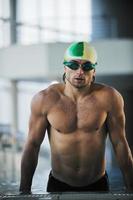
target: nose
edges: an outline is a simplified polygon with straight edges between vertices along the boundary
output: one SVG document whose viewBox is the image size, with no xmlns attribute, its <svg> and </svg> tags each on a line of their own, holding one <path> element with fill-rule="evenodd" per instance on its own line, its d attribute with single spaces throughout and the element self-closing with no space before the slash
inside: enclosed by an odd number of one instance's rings
<svg viewBox="0 0 133 200">
<path fill-rule="evenodd" d="M 80 67 L 77 69 L 77 73 L 80 75 L 84 74 L 84 69 L 83 71 L 82 67 Z"/>
</svg>

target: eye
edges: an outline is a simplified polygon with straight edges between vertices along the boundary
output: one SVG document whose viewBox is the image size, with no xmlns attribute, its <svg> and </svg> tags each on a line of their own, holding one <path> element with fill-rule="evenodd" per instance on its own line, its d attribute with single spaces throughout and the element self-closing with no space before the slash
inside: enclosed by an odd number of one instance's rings
<svg viewBox="0 0 133 200">
<path fill-rule="evenodd" d="M 66 66 L 72 69 L 73 70 L 75 70 L 79 68 L 79 67 L 78 63 L 74 62 L 68 62 L 67 61 Z"/>
<path fill-rule="evenodd" d="M 87 63 L 83 63 L 83 67 L 88 67 L 89 68 L 90 67 L 91 69 L 92 65 L 90 62 L 85 62 Z"/>
<path fill-rule="evenodd" d="M 87 63 L 83 63 L 83 67 L 84 71 L 88 71 L 93 69 L 93 67 L 91 63 L 89 62 L 85 62 Z"/>
<path fill-rule="evenodd" d="M 74 62 L 70 64 L 70 68 L 75 69 L 75 70 L 79 68 L 79 67 L 78 63 L 74 63 Z"/>
</svg>

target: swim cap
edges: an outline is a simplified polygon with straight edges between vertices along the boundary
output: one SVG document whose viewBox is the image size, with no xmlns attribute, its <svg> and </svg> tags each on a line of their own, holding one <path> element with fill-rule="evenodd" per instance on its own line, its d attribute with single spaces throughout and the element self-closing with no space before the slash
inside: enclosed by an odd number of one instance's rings
<svg viewBox="0 0 133 200">
<path fill-rule="evenodd" d="M 75 42 L 71 44 L 67 49 L 64 56 L 64 62 L 66 62 L 67 60 L 67 62 L 74 59 L 80 59 L 89 61 L 93 64 L 96 64 L 97 62 L 97 54 L 95 49 L 93 48 L 95 47 L 90 46 L 89 43 L 85 42 Z"/>
</svg>

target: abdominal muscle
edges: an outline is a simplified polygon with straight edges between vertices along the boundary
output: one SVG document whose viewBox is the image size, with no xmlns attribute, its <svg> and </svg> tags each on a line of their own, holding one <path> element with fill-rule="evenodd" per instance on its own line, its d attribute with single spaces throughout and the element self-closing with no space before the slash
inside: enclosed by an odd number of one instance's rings
<svg viewBox="0 0 133 200">
<path fill-rule="evenodd" d="M 50 134 L 51 156 L 52 170 L 53 176 L 59 180 L 68 184 L 72 186 L 83 186 L 94 183 L 95 182 L 103 176 L 105 172 L 105 162 L 104 158 L 105 140 L 102 136 L 97 133 L 88 133 L 80 131 L 78 131 L 71 133 L 64 134 L 56 131 L 57 130 L 52 130 L 51 134 Z"/>
</svg>

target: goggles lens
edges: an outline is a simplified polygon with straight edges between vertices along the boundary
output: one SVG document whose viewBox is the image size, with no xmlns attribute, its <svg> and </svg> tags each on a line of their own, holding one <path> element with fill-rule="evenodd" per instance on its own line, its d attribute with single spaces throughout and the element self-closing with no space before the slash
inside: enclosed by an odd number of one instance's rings
<svg viewBox="0 0 133 200">
<path fill-rule="evenodd" d="M 77 70 L 80 66 L 82 67 L 83 71 L 89 71 L 93 69 L 95 69 L 95 67 L 97 63 L 93 64 L 92 63 L 88 61 L 82 64 L 77 63 L 79 62 L 73 61 L 67 61 L 69 62 L 65 61 L 64 62 L 63 64 L 73 70 Z"/>
</svg>

